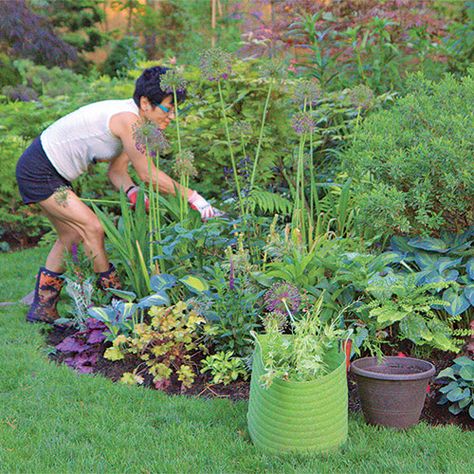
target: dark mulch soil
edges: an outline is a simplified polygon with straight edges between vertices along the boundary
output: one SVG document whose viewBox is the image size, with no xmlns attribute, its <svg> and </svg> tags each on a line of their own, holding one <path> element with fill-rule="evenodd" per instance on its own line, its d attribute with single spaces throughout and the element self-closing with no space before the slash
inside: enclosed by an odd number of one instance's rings
<svg viewBox="0 0 474 474">
<path fill-rule="evenodd" d="M 172 378 L 170 384 L 162 390 L 171 395 L 184 395 L 208 398 L 226 398 L 234 401 L 241 400 L 247 400 L 249 395 L 249 381 L 234 382 L 226 386 L 222 384 L 212 384 L 208 374 L 199 374 L 191 388 L 187 389 L 176 378 Z M 447 406 L 441 406 L 436 403 L 439 398 L 438 390 L 442 385 L 432 380 L 430 384 L 421 418 L 424 421 L 432 425 L 456 425 L 465 430 L 474 430 L 474 422 L 466 412 L 458 415 L 453 415 L 448 411 Z M 100 356 L 93 371 L 117 382 L 125 372 L 131 372 L 143 362 L 135 356 L 129 355 L 122 361 L 110 361 Z M 349 410 L 356 413 L 361 411 L 357 388 L 353 377 L 350 373 L 348 377 L 349 397 Z M 48 345 L 54 346 L 76 331 L 72 329 L 56 327 L 46 335 Z M 435 365 L 437 373 L 451 364 L 456 355 L 440 352 L 434 352 L 430 361 Z M 67 357 L 59 353 L 53 353 L 50 357 L 59 364 Z M 155 389 L 150 376 L 145 376 L 144 386 Z"/>
</svg>

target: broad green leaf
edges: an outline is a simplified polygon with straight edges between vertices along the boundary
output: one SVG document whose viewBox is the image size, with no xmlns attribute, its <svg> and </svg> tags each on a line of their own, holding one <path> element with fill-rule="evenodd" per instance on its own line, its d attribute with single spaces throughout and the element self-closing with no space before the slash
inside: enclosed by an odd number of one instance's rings
<svg viewBox="0 0 474 474">
<path fill-rule="evenodd" d="M 469 285 L 464 288 L 464 295 L 468 300 L 473 307 L 474 305 L 474 285 Z"/>
<path fill-rule="evenodd" d="M 450 268 L 455 267 L 461 264 L 462 258 L 454 259 L 452 259 L 448 257 L 440 257 L 436 263 L 438 271 L 441 273 Z"/>
<path fill-rule="evenodd" d="M 472 419 L 474 419 L 474 403 L 472 403 L 469 409 L 469 414 Z"/>
<path fill-rule="evenodd" d="M 470 302 L 463 294 L 459 294 L 452 288 L 448 288 L 443 294 L 443 300 L 449 303 L 449 306 L 446 306 L 446 311 L 452 316 L 456 316 L 462 313 L 467 310 L 470 306 Z"/>
<path fill-rule="evenodd" d="M 474 280 L 474 257 L 473 257 L 469 259 L 466 265 L 466 271 L 470 278 Z"/>
<path fill-rule="evenodd" d="M 464 390 L 458 387 L 457 387 L 446 394 L 449 401 L 454 402 L 455 402 L 464 398 Z"/>
<path fill-rule="evenodd" d="M 99 307 L 93 307 L 88 309 L 88 315 L 103 322 L 110 322 L 111 320 L 110 314 L 105 308 Z"/>
<path fill-rule="evenodd" d="M 415 253 L 415 263 L 419 266 L 421 270 L 430 270 L 428 271 L 436 270 L 436 264 L 439 257 L 438 255 L 427 253 L 429 252 L 420 251 Z"/>
<path fill-rule="evenodd" d="M 457 378 L 454 376 L 454 372 L 452 368 L 450 367 L 447 368 L 441 371 L 440 372 L 436 378 L 438 379 L 441 378 L 445 377 L 450 378 L 454 380 Z"/>
<path fill-rule="evenodd" d="M 134 292 L 116 289 L 114 288 L 107 288 L 106 291 L 107 291 L 118 297 L 127 301 L 127 302 L 131 302 L 135 300 L 137 296 Z"/>
<path fill-rule="evenodd" d="M 178 280 L 181 282 L 191 291 L 198 294 L 209 290 L 209 286 L 207 281 L 201 277 L 194 275 L 188 275 Z"/>
<path fill-rule="evenodd" d="M 153 291 L 159 292 L 173 288 L 175 286 L 177 279 L 175 276 L 168 274 L 159 274 L 157 275 L 153 275 L 150 280 L 150 285 Z"/>
<path fill-rule="evenodd" d="M 445 253 L 449 250 L 446 244 L 443 240 L 434 238 L 413 238 L 408 241 L 409 245 L 418 248 L 434 252 Z"/>
<path fill-rule="evenodd" d="M 452 404 L 454 405 L 450 405 L 448 409 L 453 415 L 457 415 L 462 412 L 462 408 L 460 408 L 458 404 Z"/>
<path fill-rule="evenodd" d="M 122 319 L 125 320 L 131 318 L 131 316 L 135 313 L 137 306 L 136 304 L 129 302 L 125 303 L 123 303 L 120 307 L 122 314 Z"/>
<path fill-rule="evenodd" d="M 451 382 L 447 385 L 439 389 L 440 392 L 445 394 L 455 389 L 456 388 L 458 388 L 457 382 L 456 381 L 452 381 L 454 382 Z"/>
<path fill-rule="evenodd" d="M 463 409 L 469 405 L 472 401 L 470 394 L 470 390 L 468 389 L 466 390 L 469 390 L 469 396 L 466 397 L 458 402 L 459 403 L 459 407 Z"/>
<path fill-rule="evenodd" d="M 454 359 L 454 363 L 460 366 L 472 366 L 474 365 L 474 361 L 470 358 L 466 356 L 464 356 Z"/>
<path fill-rule="evenodd" d="M 144 308 L 148 308 L 152 306 L 160 306 L 164 305 L 166 306 L 170 305 L 170 300 L 167 294 L 163 291 L 164 292 L 158 292 L 152 295 L 142 298 L 139 302 L 139 307 Z"/>
</svg>

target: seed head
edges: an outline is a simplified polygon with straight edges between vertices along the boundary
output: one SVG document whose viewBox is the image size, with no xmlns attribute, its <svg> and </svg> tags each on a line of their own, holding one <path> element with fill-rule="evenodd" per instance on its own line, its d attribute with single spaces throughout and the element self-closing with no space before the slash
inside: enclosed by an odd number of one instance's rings
<svg viewBox="0 0 474 474">
<path fill-rule="evenodd" d="M 166 73 L 161 76 L 160 83 L 160 87 L 164 92 L 169 93 L 173 93 L 174 91 L 182 93 L 186 90 L 187 82 L 183 77 L 180 71 L 176 69 L 168 69 Z"/>
<path fill-rule="evenodd" d="M 315 123 L 310 113 L 306 112 L 298 112 L 293 115 L 292 120 L 292 124 L 291 122 L 292 127 L 297 134 L 300 135 L 308 133 L 312 133 L 315 129 Z"/>
<path fill-rule="evenodd" d="M 374 103 L 374 94 L 372 90 L 367 86 L 362 84 L 355 87 L 350 91 L 349 96 L 351 103 L 357 108 L 364 110 L 366 110 L 372 107 Z"/>
<path fill-rule="evenodd" d="M 174 172 L 179 176 L 183 175 L 188 177 L 193 176 L 194 178 L 198 174 L 196 169 L 194 165 L 194 153 L 190 150 L 183 150 L 182 152 L 177 154 L 175 159 L 174 168 Z"/>
<path fill-rule="evenodd" d="M 220 48 L 213 48 L 203 52 L 200 57 L 200 68 L 203 75 L 208 81 L 215 81 L 228 78 L 232 70 L 231 64 L 232 58 L 230 54 Z"/>
<path fill-rule="evenodd" d="M 151 156 L 156 156 L 156 154 L 162 154 L 167 153 L 170 149 L 170 145 L 162 130 L 158 128 L 151 122 L 148 121 L 143 124 L 135 124 L 133 127 L 133 136 L 137 150 L 143 153 L 147 153 Z"/>
<path fill-rule="evenodd" d="M 294 93 L 295 101 L 298 105 L 302 106 L 307 105 L 314 105 L 320 99 L 321 95 L 321 90 L 319 85 L 315 81 L 311 80 L 305 80 L 300 82 L 295 86 Z"/>
</svg>

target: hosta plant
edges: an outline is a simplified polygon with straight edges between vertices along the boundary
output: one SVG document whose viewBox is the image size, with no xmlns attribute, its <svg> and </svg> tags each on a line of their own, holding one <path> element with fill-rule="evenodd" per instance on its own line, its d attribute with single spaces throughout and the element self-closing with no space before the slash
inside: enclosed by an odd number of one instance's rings
<svg viewBox="0 0 474 474">
<path fill-rule="evenodd" d="M 440 292 L 441 299 L 446 302 L 445 311 L 451 316 L 465 315 L 468 323 L 474 316 L 474 226 L 459 234 L 443 233 L 439 238 L 424 238 L 392 237 L 391 242 L 391 250 L 396 253 L 398 262 L 402 269 L 408 270 L 416 275 L 416 284 L 421 285 L 429 283 L 452 282 L 457 283 L 447 287 Z"/>
<path fill-rule="evenodd" d="M 438 403 L 441 405 L 450 404 L 448 409 L 452 414 L 457 415 L 463 411 L 467 411 L 474 420 L 474 360 L 468 357 L 464 356 L 454 360 L 454 364 L 440 372 L 437 378 L 447 384 L 438 390 L 442 394 Z"/>
</svg>

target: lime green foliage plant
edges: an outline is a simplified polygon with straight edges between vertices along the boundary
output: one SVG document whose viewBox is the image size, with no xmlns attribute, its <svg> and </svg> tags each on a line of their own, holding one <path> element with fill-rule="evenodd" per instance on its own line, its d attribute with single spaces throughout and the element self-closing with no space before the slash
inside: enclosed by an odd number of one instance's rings
<svg viewBox="0 0 474 474">
<path fill-rule="evenodd" d="M 438 403 L 441 405 L 450 404 L 448 409 L 452 414 L 457 415 L 463 411 L 467 411 L 472 419 L 474 419 L 474 359 L 464 356 L 455 359 L 453 365 L 443 370 L 438 374 L 437 379 L 447 384 L 438 390 L 442 394 Z"/>
<path fill-rule="evenodd" d="M 209 372 L 212 378 L 212 383 L 217 384 L 223 383 L 222 384 L 227 385 L 241 378 L 245 381 L 248 377 L 248 373 L 245 364 L 242 358 L 234 356 L 233 351 L 221 351 L 217 353 L 207 356 L 202 362 L 201 373 Z"/>
<path fill-rule="evenodd" d="M 128 354 L 135 354 L 143 363 L 142 373 L 151 375 L 156 388 L 161 389 L 166 387 L 170 382 L 170 377 L 175 374 L 184 387 L 190 387 L 194 381 L 196 373 L 192 359 L 192 354 L 197 350 L 199 340 L 197 329 L 205 321 L 195 311 L 189 310 L 185 302 L 179 302 L 175 305 L 167 307 L 151 307 L 149 311 L 151 318 L 150 323 L 143 323 L 135 324 L 131 336 L 120 335 L 113 341 L 113 345 L 104 352 L 104 357 L 113 360 L 121 360 Z M 137 370 L 134 375 L 140 375 Z"/>
<path fill-rule="evenodd" d="M 357 222 L 361 233 L 367 236 L 403 233 L 427 235 L 436 234 L 443 229 L 459 231 L 467 227 L 474 220 L 474 161 L 472 157 L 472 146 L 474 142 L 474 113 L 471 105 L 474 101 L 474 79 L 471 75 L 459 80 L 448 76 L 438 83 L 431 82 L 418 75 L 411 78 L 407 85 L 410 92 L 391 109 L 373 114 L 354 133 L 352 145 L 345 154 L 343 160 L 344 169 L 353 177 L 359 210 Z"/>
</svg>

